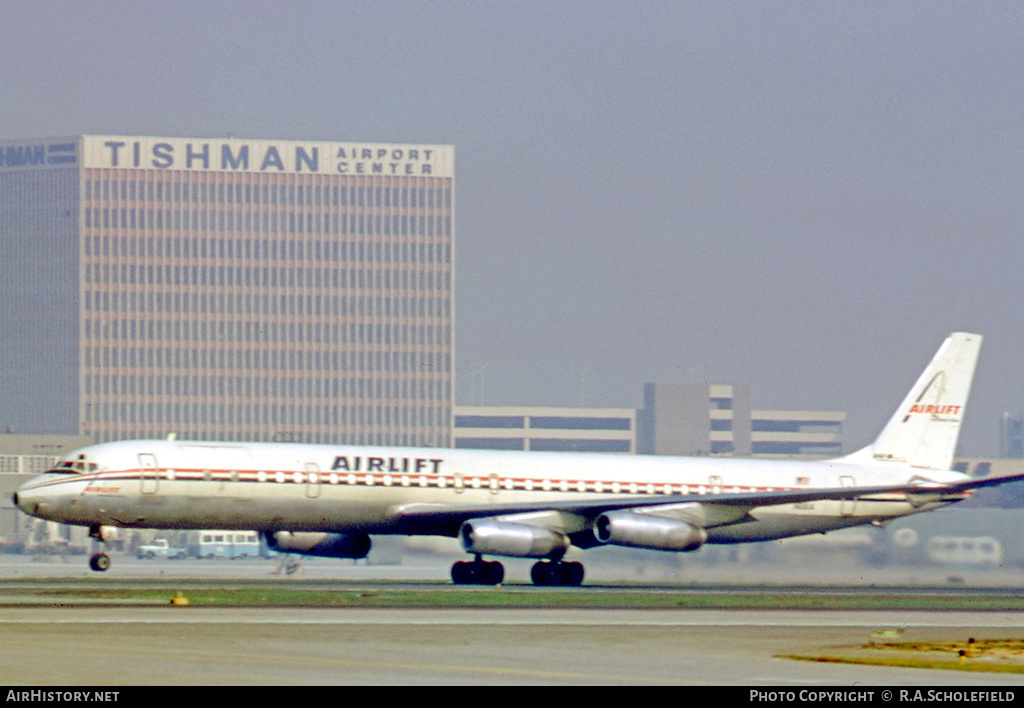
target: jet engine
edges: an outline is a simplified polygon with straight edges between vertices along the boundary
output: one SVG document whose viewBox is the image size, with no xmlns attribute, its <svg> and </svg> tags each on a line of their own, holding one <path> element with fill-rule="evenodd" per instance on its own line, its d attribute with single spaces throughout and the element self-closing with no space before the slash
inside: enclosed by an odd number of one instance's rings
<svg viewBox="0 0 1024 708">
<path fill-rule="evenodd" d="M 369 536 L 365 534 L 336 534 L 316 532 L 301 532 L 279 531 L 264 533 L 269 548 L 276 551 L 303 555 L 324 557 L 358 559 L 366 557 L 372 545 Z"/>
<path fill-rule="evenodd" d="M 469 553 L 519 557 L 544 558 L 561 558 L 571 545 L 569 539 L 562 533 L 539 527 L 490 519 L 471 520 L 462 524 L 459 533 L 463 548 Z"/>
<path fill-rule="evenodd" d="M 699 549 L 707 539 L 707 533 L 703 528 L 687 522 L 664 517 L 625 511 L 615 511 L 602 514 L 596 520 L 594 526 L 594 534 L 601 543 L 646 549 L 684 552 Z"/>
</svg>

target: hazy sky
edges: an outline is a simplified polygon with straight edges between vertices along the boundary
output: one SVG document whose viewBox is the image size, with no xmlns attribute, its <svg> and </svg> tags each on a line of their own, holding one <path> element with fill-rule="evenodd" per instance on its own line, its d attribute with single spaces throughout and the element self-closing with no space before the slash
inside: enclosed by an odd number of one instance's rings
<svg viewBox="0 0 1024 708">
<path fill-rule="evenodd" d="M 640 406 L 643 382 L 673 380 L 750 383 L 756 407 L 841 409 L 849 412 L 845 438 L 848 451 L 870 442 L 949 331 L 972 330 L 986 335 L 963 440 L 965 454 L 996 454 L 999 414 L 1024 408 L 1024 73 L 1024 4 L 1017 2 L 525 2 L 59 2 L 7 0 L 0 29 L 0 138 L 58 136 L 84 133 L 455 144 L 457 157 L 457 401 L 473 403 L 586 405 Z"/>
</svg>

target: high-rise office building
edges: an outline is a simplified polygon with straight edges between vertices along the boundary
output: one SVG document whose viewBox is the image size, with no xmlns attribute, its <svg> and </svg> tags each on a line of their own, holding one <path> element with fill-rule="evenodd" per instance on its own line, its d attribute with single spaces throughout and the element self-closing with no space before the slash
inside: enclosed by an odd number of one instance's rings
<svg viewBox="0 0 1024 708">
<path fill-rule="evenodd" d="M 447 446 L 451 439 L 453 354 L 454 150 L 453 146 L 125 136 L 78 137 L 0 142 L 0 432 L 86 434 L 100 441 L 176 434 L 181 438 L 222 440 L 280 440 Z"/>
</svg>

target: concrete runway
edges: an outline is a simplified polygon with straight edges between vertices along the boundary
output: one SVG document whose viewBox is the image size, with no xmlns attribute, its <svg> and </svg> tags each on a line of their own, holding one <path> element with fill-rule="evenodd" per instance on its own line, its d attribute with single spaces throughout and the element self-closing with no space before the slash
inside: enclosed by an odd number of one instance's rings
<svg viewBox="0 0 1024 708">
<path fill-rule="evenodd" d="M 1006 674 L 985 674 L 809 663 L 776 658 L 780 655 L 865 644 L 872 630 L 905 627 L 904 639 L 923 638 L 1024 637 L 1024 613 L 659 610 L 447 610 L 334 608 L 326 609 L 240 609 L 77 603 L 40 606 L 38 595 L 20 604 L 8 594 L 0 612 L 0 683 L 10 686 L 283 685 L 560 685 L 633 684 L 817 686 L 976 685 L 1021 685 L 1024 678 Z M 288 583 L 291 578 L 273 574 L 273 562 L 143 562 L 123 557 L 106 575 L 89 573 L 81 556 L 56 562 L 12 556 L 0 563 L 0 581 L 57 580 L 137 587 L 141 581 L 191 578 L 201 582 L 232 581 Z M 443 593 L 447 567 L 379 567 L 309 561 L 300 577 L 306 582 L 341 582 L 436 583 Z M 1021 587 L 1016 575 L 1003 587 Z"/>
<path fill-rule="evenodd" d="M 809 663 L 775 658 L 779 655 L 831 646 L 864 644 L 872 630 L 884 627 L 906 627 L 905 638 L 939 636 L 956 638 L 1024 635 L 1024 616 L 993 613 L 599 610 L 477 610 L 237 609 L 150 607 L 9 607 L 0 608 L 0 682 L 7 685 L 120 686 L 157 685 L 565 685 L 630 684 L 828 686 L 967 685 L 1021 685 L 1024 679 L 1017 676 Z"/>
</svg>

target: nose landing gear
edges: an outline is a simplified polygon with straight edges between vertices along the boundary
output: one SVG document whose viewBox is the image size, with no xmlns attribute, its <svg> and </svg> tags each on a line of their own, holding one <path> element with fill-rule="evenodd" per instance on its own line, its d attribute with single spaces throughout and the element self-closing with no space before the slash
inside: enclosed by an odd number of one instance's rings
<svg viewBox="0 0 1024 708">
<path fill-rule="evenodd" d="M 105 551 L 101 550 L 90 557 L 89 562 L 90 569 L 97 572 L 103 572 L 109 569 L 112 561 Z M 106 539 L 103 526 L 92 526 L 89 530 L 89 536 L 99 542 L 101 547 L 105 547 Z"/>
<path fill-rule="evenodd" d="M 111 561 L 109 556 L 105 553 L 100 552 L 92 555 L 90 558 L 89 563 L 90 569 L 94 571 L 101 572 L 105 571 L 110 567 Z"/>
</svg>

